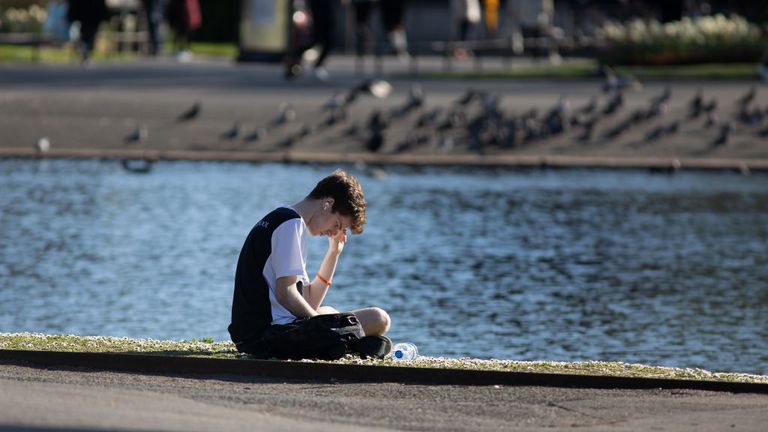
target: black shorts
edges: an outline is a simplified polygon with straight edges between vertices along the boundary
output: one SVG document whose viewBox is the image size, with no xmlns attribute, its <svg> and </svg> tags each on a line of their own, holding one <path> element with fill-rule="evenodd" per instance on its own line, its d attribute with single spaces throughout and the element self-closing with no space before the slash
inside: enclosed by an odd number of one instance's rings
<svg viewBox="0 0 768 432">
<path fill-rule="evenodd" d="M 238 351 L 262 358 L 301 359 L 307 358 L 328 359 L 338 359 L 350 351 L 350 346 L 358 340 L 364 337 L 363 329 L 356 316 L 350 313 L 320 315 L 307 319 L 299 319 L 289 324 L 273 325 L 267 327 L 261 335 L 249 341 L 236 344 Z"/>
</svg>

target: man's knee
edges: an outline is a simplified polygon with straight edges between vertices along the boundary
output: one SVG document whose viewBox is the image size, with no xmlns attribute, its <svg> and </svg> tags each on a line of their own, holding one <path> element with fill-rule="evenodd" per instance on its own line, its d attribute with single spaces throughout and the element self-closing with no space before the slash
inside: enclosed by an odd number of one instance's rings
<svg viewBox="0 0 768 432">
<path fill-rule="evenodd" d="M 320 306 L 317 310 L 318 314 L 336 314 L 340 312 L 333 307 L 329 306 Z"/>
<path fill-rule="evenodd" d="M 368 322 L 363 323 L 366 331 L 366 335 L 372 336 L 373 335 L 383 335 L 389 330 L 391 323 L 391 319 L 387 312 L 380 308 L 376 307 L 366 309 L 366 321 Z"/>
</svg>

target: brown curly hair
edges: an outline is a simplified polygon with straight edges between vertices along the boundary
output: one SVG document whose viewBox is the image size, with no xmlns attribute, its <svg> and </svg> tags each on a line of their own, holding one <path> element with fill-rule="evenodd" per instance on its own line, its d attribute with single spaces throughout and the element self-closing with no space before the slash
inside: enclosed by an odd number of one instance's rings
<svg viewBox="0 0 768 432">
<path fill-rule="evenodd" d="M 359 234 L 363 232 L 363 227 L 366 222 L 366 210 L 367 204 L 360 184 L 357 179 L 353 176 L 338 168 L 328 176 L 319 181 L 315 187 L 306 198 L 315 199 L 321 199 L 329 197 L 334 199 L 332 211 L 336 212 L 342 215 L 351 217 L 352 221 L 350 229 L 353 234 Z"/>
</svg>

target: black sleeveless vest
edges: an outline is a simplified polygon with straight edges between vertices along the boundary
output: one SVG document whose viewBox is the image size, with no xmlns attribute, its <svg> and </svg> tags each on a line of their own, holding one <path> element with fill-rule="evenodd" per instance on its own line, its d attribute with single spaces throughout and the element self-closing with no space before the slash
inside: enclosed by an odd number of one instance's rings
<svg viewBox="0 0 768 432">
<path fill-rule="evenodd" d="M 231 323 L 228 328 L 232 341 L 238 346 L 244 343 L 260 338 L 265 329 L 271 325 L 273 318 L 271 312 L 268 284 L 263 275 L 264 266 L 272 252 L 271 247 L 272 233 L 285 221 L 301 217 L 296 211 L 289 208 L 282 207 L 272 211 L 254 226 L 247 237 L 241 251 L 236 270 L 232 308 Z"/>
</svg>

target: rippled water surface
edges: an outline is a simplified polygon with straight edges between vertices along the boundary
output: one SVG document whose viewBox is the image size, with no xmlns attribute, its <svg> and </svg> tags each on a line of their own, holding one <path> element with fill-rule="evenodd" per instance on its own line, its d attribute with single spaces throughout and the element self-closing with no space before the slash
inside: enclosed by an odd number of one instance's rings
<svg viewBox="0 0 768 432">
<path fill-rule="evenodd" d="M 559 360 L 612 360 L 768 374 L 768 178 L 762 174 L 745 177 L 724 173 L 685 173 L 671 177 L 638 171 L 586 171 L 394 169 L 381 178 L 350 167 L 360 178 L 370 205 L 365 234 L 353 237 L 345 249 L 328 301 L 342 310 L 376 304 L 391 312 L 393 339 L 413 341 L 427 355 Z M 0 160 L 0 330 L 171 339 L 202 338 L 226 340 L 234 271 L 240 247 L 252 225 L 276 205 L 298 201 L 332 167 L 207 163 L 162 163 L 146 176 L 123 171 L 117 162 L 49 160 L 43 161 Z M 318 266 L 328 241 L 319 237 L 310 243 L 310 273 Z"/>
</svg>

